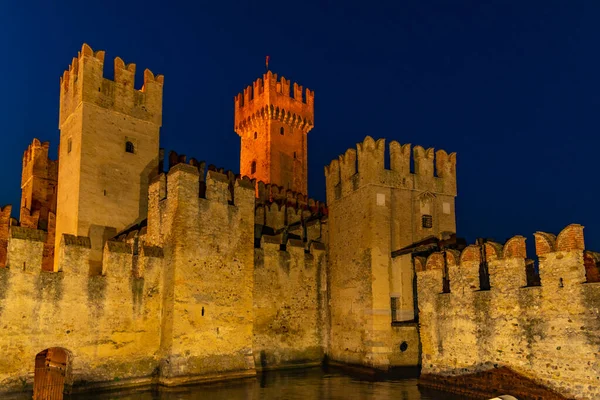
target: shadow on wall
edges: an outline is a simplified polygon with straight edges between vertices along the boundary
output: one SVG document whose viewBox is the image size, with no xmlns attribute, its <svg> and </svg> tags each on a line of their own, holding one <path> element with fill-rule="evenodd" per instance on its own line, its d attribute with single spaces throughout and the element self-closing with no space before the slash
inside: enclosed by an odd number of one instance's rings
<svg viewBox="0 0 600 400">
<path fill-rule="evenodd" d="M 515 395 L 518 400 L 536 400 L 540 399 L 549 400 L 566 400 L 567 398 L 549 389 L 544 387 L 504 366 L 498 367 L 497 364 L 486 363 L 477 367 L 480 371 L 472 374 L 460 375 L 437 375 L 425 374 L 420 376 L 419 383 L 420 386 L 441 390 L 482 399 L 485 396 L 497 396 L 496 398 L 507 400 L 515 399 L 512 395 L 505 395 L 506 392 Z"/>
</svg>

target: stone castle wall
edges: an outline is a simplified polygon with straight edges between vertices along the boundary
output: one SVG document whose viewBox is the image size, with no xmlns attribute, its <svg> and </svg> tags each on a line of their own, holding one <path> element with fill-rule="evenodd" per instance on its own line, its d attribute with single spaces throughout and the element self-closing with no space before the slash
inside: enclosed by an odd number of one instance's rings
<svg viewBox="0 0 600 400">
<path fill-rule="evenodd" d="M 90 250 L 89 238 L 65 235 L 60 247 L 61 261 L 58 272 L 42 271 L 42 255 L 46 232 L 14 226 L 10 228 L 7 268 L 0 268 L 0 323 L 3 327 L 0 342 L 3 356 L 0 362 L 0 386 L 3 391 L 17 391 L 31 386 L 33 382 L 35 355 L 43 350 L 52 347 L 61 347 L 69 350 L 73 358 L 73 374 L 78 382 L 110 382 L 115 385 L 134 380 L 149 380 L 156 368 L 159 358 L 160 322 L 162 287 L 162 259 L 158 251 L 148 255 L 144 249 L 135 257 L 138 264 L 144 265 L 144 271 L 136 276 L 131 273 L 134 259 L 132 247 L 124 243 L 108 242 L 104 248 L 103 275 L 89 276 L 87 261 Z"/>
<path fill-rule="evenodd" d="M 58 252 L 59 264 L 56 272 L 42 271 L 43 254 L 48 232 L 20 226 L 18 221 L 0 221 L 0 228 L 6 228 L 6 268 L 0 268 L 0 323 L 8 328 L 0 337 L 4 357 L 0 366 L 0 385 L 3 391 L 16 391 L 32 387 L 35 355 L 46 348 L 59 347 L 68 350 L 71 360 L 73 390 L 157 382 L 168 385 L 253 375 L 257 369 L 307 365 L 321 362 L 326 325 L 325 306 L 325 247 L 317 240 L 323 236 L 322 205 L 301 195 L 217 171 L 212 165 L 204 173 L 204 163 L 183 164 L 184 157 L 179 156 L 168 172 L 156 176 L 149 188 L 149 212 L 146 226 L 130 230 L 105 243 L 101 268 L 98 273 L 90 266 L 91 242 L 89 238 L 64 235 Z M 271 237 L 255 229 L 255 215 L 262 217 L 263 228 L 275 234 Z M 261 197 L 255 199 L 257 186 Z"/>
<path fill-rule="evenodd" d="M 324 352 L 323 339 L 326 334 L 326 318 L 323 312 L 326 305 L 326 264 L 325 249 L 322 244 L 313 242 L 308 253 L 305 250 L 305 242 L 297 239 L 289 239 L 285 245 L 285 250 L 282 249 L 282 236 L 262 236 L 261 248 L 255 250 L 254 293 L 254 330 L 253 349 L 257 368 L 266 369 L 288 366 L 300 366 L 317 365 L 322 362 Z"/>
<path fill-rule="evenodd" d="M 588 266 L 587 275 L 584 260 L 583 226 L 571 224 L 557 236 L 540 232 L 535 234 L 541 286 L 527 286 L 525 238 L 518 236 L 511 239 L 503 245 L 487 242 L 483 247 L 471 245 L 460 253 L 450 250 L 430 255 L 427 259 L 415 258 L 418 280 L 418 295 L 420 330 L 422 346 L 422 383 L 429 384 L 443 381 L 445 385 L 456 384 L 458 391 L 468 393 L 479 385 L 490 389 L 492 371 L 503 368 L 512 371 L 511 383 L 505 388 L 518 398 L 530 398 L 534 392 L 529 385 L 519 392 L 519 379 L 552 389 L 556 394 L 543 394 L 544 398 L 600 398 L 600 365 L 597 358 L 597 351 L 600 340 L 598 317 L 600 306 L 600 288 L 597 282 L 597 265 Z M 491 290 L 480 290 L 480 265 L 487 261 Z M 443 293 L 443 279 L 445 275 L 450 281 L 450 293 Z M 467 378 L 480 375 L 484 381 Z"/>
</svg>

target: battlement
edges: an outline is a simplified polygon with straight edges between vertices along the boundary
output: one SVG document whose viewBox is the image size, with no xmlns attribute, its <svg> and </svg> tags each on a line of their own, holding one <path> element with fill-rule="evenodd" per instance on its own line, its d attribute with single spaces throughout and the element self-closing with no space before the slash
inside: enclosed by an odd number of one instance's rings
<svg viewBox="0 0 600 400">
<path fill-rule="evenodd" d="M 21 208 L 21 220 L 23 221 L 37 213 L 36 222 L 36 227 L 41 214 L 41 218 L 44 223 L 44 228 L 46 228 L 48 216 L 48 212 L 54 212 L 56 208 L 56 189 L 58 177 L 58 160 L 50 160 L 48 156 L 49 142 L 41 142 L 35 138 L 23 153 L 21 187 L 22 191 Z"/>
<path fill-rule="evenodd" d="M 451 250 L 431 254 L 427 259 L 416 257 L 414 263 L 417 278 L 420 336 L 422 345 L 423 373 L 455 377 L 462 380 L 470 373 L 487 368 L 508 367 L 561 393 L 566 398 L 592 398 L 595 394 L 596 377 L 588 372 L 595 359 L 595 353 L 599 337 L 597 326 L 597 310 L 600 304 L 600 296 L 598 254 L 584 250 L 583 226 L 571 223 L 557 235 L 544 232 L 534 233 L 539 265 L 528 259 L 524 236 L 515 236 L 503 244 L 479 239 L 477 244 L 468 246 L 460 252 Z M 539 268 L 539 280 L 532 282 L 528 277 Z"/>
<path fill-rule="evenodd" d="M 234 100 L 235 106 L 234 130 L 241 136 L 245 133 L 253 130 L 254 125 L 265 119 L 271 119 L 278 120 L 297 128 L 308 134 L 314 124 L 314 92 L 308 89 L 304 90 L 299 84 L 293 82 L 293 97 L 289 95 L 291 82 L 283 77 L 279 78 L 269 70 L 263 77 L 256 80 L 241 93 L 235 96 Z"/>
<path fill-rule="evenodd" d="M 451 195 L 456 195 L 456 153 L 448 153 L 444 150 L 425 149 L 419 145 L 413 148 L 412 160 L 414 164 L 414 172 L 411 172 L 411 144 L 402 145 L 394 140 L 389 145 L 390 170 L 385 168 L 385 139 L 375 140 L 368 135 L 362 143 L 357 143 L 357 149 L 351 148 L 330 163 L 325 169 L 327 192 L 327 201 L 330 203 L 367 184 L 375 184 L 407 189 L 426 191 Z"/>
<path fill-rule="evenodd" d="M 291 238 L 285 238 L 284 235 L 279 234 L 275 235 L 262 235 L 260 243 L 260 248 L 264 250 L 281 251 L 287 252 L 294 251 L 303 252 L 301 253 L 314 255 L 320 252 L 325 252 L 325 246 L 322 242 L 316 241 L 312 241 L 307 245 L 302 240 Z"/>
<path fill-rule="evenodd" d="M 251 185 L 256 188 L 255 192 L 257 209 L 262 206 L 271 209 L 271 204 L 276 203 L 279 207 L 284 206 L 303 212 L 307 211 L 312 215 L 327 215 L 327 208 L 325 204 L 296 191 L 286 189 L 275 184 L 267 184 L 262 181 L 257 182 L 249 177 L 234 173 L 230 170 L 219 168 L 211 164 L 207 167 L 205 161 L 199 161 L 194 158 L 187 161 L 187 156 L 170 150 L 169 154 L 167 168 L 162 170 L 169 171 L 176 166 L 182 164 L 191 166 L 197 169 L 200 183 L 199 192 L 199 197 L 205 197 L 206 191 L 206 185 L 205 178 L 207 170 L 217 173 L 224 182 L 226 180 L 221 176 L 225 176 L 228 183 L 229 194 L 227 196 L 229 202 L 233 201 L 235 181 L 242 181 L 248 188 Z"/>
<path fill-rule="evenodd" d="M 167 199 L 174 195 L 178 197 L 182 194 L 188 195 L 194 195 L 198 198 L 202 198 L 232 205 L 238 205 L 236 194 L 241 190 L 250 190 L 254 193 L 255 183 L 247 177 L 242 177 L 235 175 L 230 171 L 219 170 L 215 167 L 211 165 L 204 176 L 204 162 L 198 162 L 193 159 L 188 163 L 185 163 L 185 156 L 181 156 L 180 160 L 184 160 L 170 167 L 167 173 L 162 173 L 153 179 L 151 185 L 150 193 L 155 187 L 156 193 L 160 193 L 161 200 Z"/>
<path fill-rule="evenodd" d="M 144 72 L 144 81 L 140 90 L 134 88 L 136 67 L 134 63 L 126 64 L 119 56 L 114 59 L 114 80 L 107 79 L 103 75 L 105 51 L 93 51 L 89 45 L 83 44 L 82 48 L 60 79 L 60 105 L 59 128 L 63 125 L 66 120 L 82 102 L 87 102 L 103 108 L 109 109 L 144 120 L 150 121 L 159 126 L 162 124 L 162 99 L 164 76 L 160 75 L 154 75 L 148 68 Z"/>
<path fill-rule="evenodd" d="M 525 243 L 526 239 L 522 236 L 516 236 L 502 244 L 489 241 L 468 246 L 460 252 L 454 250 L 432 253 L 426 260 L 422 257 L 415 258 L 415 269 L 418 274 L 436 275 L 440 285 L 443 278 L 450 280 L 450 293 L 461 293 L 465 290 L 471 291 L 486 290 L 480 287 L 483 262 L 487 265 L 491 290 L 517 289 L 528 285 L 527 270 L 528 263 Z M 593 252 L 585 251 L 584 245 L 583 226 L 576 224 L 571 224 L 563 229 L 558 236 L 543 232 L 535 232 L 536 254 L 540 257 L 539 272 L 542 287 L 564 286 L 598 281 L 600 275 L 599 260 Z"/>
</svg>

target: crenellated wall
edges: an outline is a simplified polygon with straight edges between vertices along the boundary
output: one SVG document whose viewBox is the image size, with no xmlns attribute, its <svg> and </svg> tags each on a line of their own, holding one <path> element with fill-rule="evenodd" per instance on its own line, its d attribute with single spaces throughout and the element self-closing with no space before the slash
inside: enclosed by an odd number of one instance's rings
<svg viewBox="0 0 600 400">
<path fill-rule="evenodd" d="M 305 245 L 302 240 L 289 239 L 282 244 L 282 236 L 265 236 L 261 239 L 261 247 L 255 250 L 254 289 L 253 293 L 254 305 L 253 351 L 257 368 L 265 369 L 287 367 L 296 367 L 320 364 L 324 355 L 323 340 L 327 333 L 326 258 L 323 244 L 312 242 L 309 252 L 305 252 Z"/>
<path fill-rule="evenodd" d="M 415 173 L 410 172 L 410 145 L 401 146 L 395 141 L 390 146 L 390 170 L 385 166 L 385 141 L 367 138 L 325 168 L 328 211 L 328 258 L 329 268 L 331 325 L 329 355 L 332 360 L 343 363 L 357 364 L 384 370 L 396 366 L 417 366 L 419 361 L 417 327 L 413 317 L 404 318 L 402 326 L 392 326 L 391 297 L 402 298 L 400 280 L 409 279 L 412 283 L 412 275 L 395 274 L 397 267 L 392 264 L 391 253 L 431 235 L 440 238 L 455 230 L 454 198 L 456 194 L 455 155 L 447 156 L 445 151 L 438 151 L 438 176 L 434 176 L 434 152 L 417 146 L 414 150 Z M 424 215 L 432 216 L 432 226 L 426 229 L 421 223 Z M 399 351 L 401 342 L 408 342 L 408 350 Z"/>
<path fill-rule="evenodd" d="M 236 179 L 233 189 L 233 199 L 230 203 L 229 177 L 216 171 L 207 171 L 204 198 L 200 197 L 200 174 L 197 166 L 181 163 L 172 167 L 167 174 L 161 174 L 150 185 L 149 213 L 146 241 L 164 248 L 165 258 L 170 261 L 165 265 L 164 276 L 163 316 L 161 330 L 161 351 L 163 358 L 160 370 L 162 384 L 174 384 L 193 381 L 211 376 L 229 374 L 247 375 L 255 373 L 252 349 L 252 329 L 253 325 L 252 300 L 254 265 L 254 185 L 249 179 Z"/>
<path fill-rule="evenodd" d="M 392 141 L 389 146 L 389 170 L 385 164 L 385 139 L 375 140 L 367 136 L 363 142 L 358 144 L 356 149 L 349 149 L 342 155 L 325 167 L 327 203 L 330 207 L 337 202 L 344 202 L 346 198 L 351 198 L 354 193 L 367 186 L 374 185 L 390 190 L 387 197 L 383 192 L 378 195 L 380 201 L 392 202 L 391 227 L 392 250 L 397 250 L 430 236 L 440 236 L 444 233 L 452 233 L 456 232 L 455 213 L 455 198 L 457 193 L 456 180 L 456 153 L 449 154 L 443 150 L 425 149 L 420 146 L 414 146 L 412 162 L 415 172 L 411 172 L 411 144 L 400 145 L 397 141 Z M 432 219 L 432 228 L 423 228 L 422 215 L 430 215 Z"/>
<path fill-rule="evenodd" d="M 6 265 L 7 258 L 7 254 L 9 235 L 9 231 L 11 224 L 11 219 L 12 205 L 6 205 L 0 208 L 0 268 Z"/>
<path fill-rule="evenodd" d="M 146 268 L 136 278 L 132 274 L 133 262 L 132 247 L 124 243 L 106 242 L 101 275 L 90 276 L 87 264 L 91 247 L 89 238 L 64 235 L 59 251 L 61 258 L 58 272 L 42 271 L 43 248 L 46 232 L 34 229 L 14 226 L 10 228 L 7 268 L 0 268 L 0 320 L 3 327 L 0 342 L 3 356 L 0 362 L 0 391 L 17 391 L 30 388 L 33 383 L 35 355 L 43 350 L 52 347 L 62 347 L 69 350 L 73 361 L 73 379 L 66 382 L 78 391 L 83 384 L 87 390 L 107 384 L 114 386 L 152 381 L 154 372 L 158 365 L 159 349 L 163 259 L 158 251 L 148 255 L 143 251 L 136 256 Z"/>
<path fill-rule="evenodd" d="M 416 258 L 420 330 L 422 347 L 422 383 L 429 385 L 453 385 L 455 390 L 467 394 L 505 387 L 509 393 L 520 398 L 600 398 L 600 365 L 596 356 L 600 335 L 598 320 L 600 305 L 600 285 L 586 279 L 583 226 L 574 224 L 568 226 L 557 236 L 541 232 L 535 234 L 536 252 L 539 259 L 539 273 L 542 286 L 527 286 L 525 237 L 516 236 L 502 245 L 490 242 L 469 246 L 460 253 L 449 250 L 444 253 L 433 253 L 426 259 Z M 487 266 L 491 290 L 480 290 L 480 268 L 483 262 Z M 510 376 L 510 383 L 500 379 L 492 386 L 490 378 L 495 376 Z M 443 293 L 443 276 L 449 277 L 449 293 Z"/>
</svg>

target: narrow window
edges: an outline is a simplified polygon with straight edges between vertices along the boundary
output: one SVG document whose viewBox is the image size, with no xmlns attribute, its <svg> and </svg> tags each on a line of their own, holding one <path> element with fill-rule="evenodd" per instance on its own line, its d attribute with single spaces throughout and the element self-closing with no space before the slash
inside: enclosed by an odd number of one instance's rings
<svg viewBox="0 0 600 400">
<path fill-rule="evenodd" d="M 422 227 L 425 228 L 432 228 L 433 224 L 431 215 L 423 215 L 422 218 Z"/>
<path fill-rule="evenodd" d="M 293 155 L 294 159 L 298 158 L 297 157 L 296 152 L 294 152 Z"/>
<path fill-rule="evenodd" d="M 67 144 L 67 152 L 70 153 L 72 149 L 72 140 L 73 139 L 69 138 Z"/>
<path fill-rule="evenodd" d="M 132 142 L 128 141 L 126 142 L 125 151 L 129 153 L 134 153 L 134 144 Z"/>
<path fill-rule="evenodd" d="M 280 134 L 283 135 L 284 135 L 284 129 L 282 126 L 280 129 Z"/>
<path fill-rule="evenodd" d="M 254 139 L 257 139 L 257 132 L 254 132 Z"/>
<path fill-rule="evenodd" d="M 397 297 L 392 297 L 390 298 L 391 302 L 391 311 L 392 323 L 397 322 L 399 321 L 397 312 L 399 303 L 399 298 Z"/>
<path fill-rule="evenodd" d="M 251 174 L 255 174 L 256 170 L 256 161 L 253 161 L 251 165 Z"/>
</svg>

